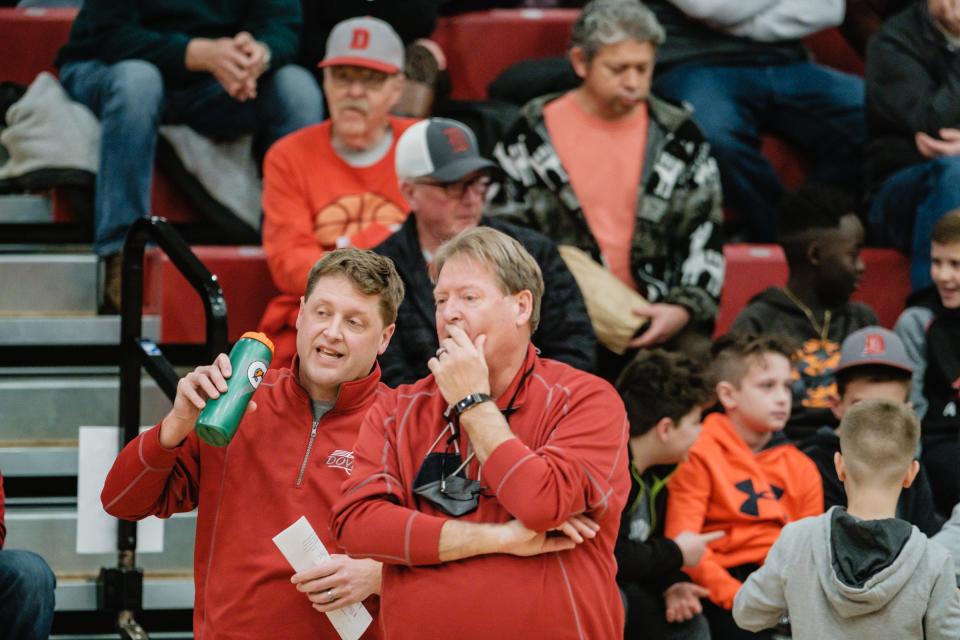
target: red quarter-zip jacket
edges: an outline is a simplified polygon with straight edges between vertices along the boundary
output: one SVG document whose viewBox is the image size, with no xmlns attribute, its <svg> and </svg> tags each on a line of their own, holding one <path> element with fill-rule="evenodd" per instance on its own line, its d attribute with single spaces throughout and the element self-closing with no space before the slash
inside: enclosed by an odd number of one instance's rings
<svg viewBox="0 0 960 640">
<path fill-rule="evenodd" d="M 330 553 L 340 553 L 328 527 L 331 506 L 340 495 L 340 486 L 352 471 L 354 442 L 365 413 L 379 395 L 393 393 L 379 382 L 379 365 L 365 378 L 342 384 L 334 407 L 315 423 L 309 397 L 298 381 L 296 359 L 292 369 L 270 370 L 253 396 L 259 408 L 244 418 L 233 441 L 223 449 L 201 442 L 193 431 L 178 448 L 167 450 L 159 442 L 159 424 L 126 445 L 107 476 L 101 499 L 108 514 L 135 521 L 151 515 L 164 517 L 198 508 L 194 564 L 195 593 L 194 632 L 197 640 L 237 639 L 340 639 L 325 614 L 313 610 L 307 598 L 289 581 L 294 572 L 272 541 L 272 537 L 305 514 Z M 376 596 L 364 602 L 375 618 L 364 638 L 379 638 Z"/>
<path fill-rule="evenodd" d="M 585 512 L 600 524 L 600 534 L 571 550 L 528 557 L 494 554 L 440 564 L 438 548 L 441 527 L 450 517 L 423 499 L 415 499 L 411 486 L 425 456 L 431 451 L 443 451 L 443 444 L 430 448 L 447 423 L 443 416 L 447 405 L 431 376 L 381 397 L 367 415 L 357 441 L 355 469 L 333 511 L 333 530 L 350 555 L 384 561 L 381 613 L 382 628 L 388 640 L 530 638 L 612 640 L 623 637 L 624 613 L 615 579 L 616 565 L 613 551 L 621 513 L 630 488 L 626 449 L 628 430 L 624 407 L 614 389 L 601 379 L 555 361 L 540 359 L 531 346 L 518 374 L 497 403 L 503 411 L 519 386 L 508 424 L 516 437 L 497 446 L 480 470 L 475 458 L 466 471 L 471 480 L 480 476 L 484 489 L 477 509 L 459 520 L 480 523 L 504 523 L 516 517 L 533 530 L 548 531 L 576 513 Z M 467 447 L 467 435 L 461 434 L 461 451 Z"/>
</svg>

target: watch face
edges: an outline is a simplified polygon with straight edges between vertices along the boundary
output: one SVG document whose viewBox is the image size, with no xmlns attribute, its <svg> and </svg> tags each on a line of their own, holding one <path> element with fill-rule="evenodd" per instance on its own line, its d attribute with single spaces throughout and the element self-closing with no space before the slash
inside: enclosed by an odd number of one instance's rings
<svg viewBox="0 0 960 640">
<path fill-rule="evenodd" d="M 475 405 L 492 399 L 491 397 L 485 394 L 477 393 L 472 393 L 455 404 L 454 408 L 458 415 Z"/>
</svg>

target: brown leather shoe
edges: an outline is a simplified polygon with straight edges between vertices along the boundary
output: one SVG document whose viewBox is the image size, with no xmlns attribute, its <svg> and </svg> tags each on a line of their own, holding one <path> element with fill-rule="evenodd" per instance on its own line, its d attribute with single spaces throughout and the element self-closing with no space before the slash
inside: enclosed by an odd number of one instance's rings
<svg viewBox="0 0 960 640">
<path fill-rule="evenodd" d="M 105 257 L 104 264 L 103 301 L 101 307 L 101 314 L 119 314 L 121 307 L 121 289 L 122 255 L 119 253 Z"/>
</svg>

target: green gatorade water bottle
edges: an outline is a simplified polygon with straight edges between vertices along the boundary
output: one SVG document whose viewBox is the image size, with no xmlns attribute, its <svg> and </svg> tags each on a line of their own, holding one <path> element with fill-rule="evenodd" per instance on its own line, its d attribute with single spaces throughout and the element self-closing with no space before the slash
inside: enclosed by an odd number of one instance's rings
<svg viewBox="0 0 960 640">
<path fill-rule="evenodd" d="M 208 400 L 196 423 L 196 431 L 199 438 L 211 445 L 220 447 L 228 445 L 237 430 L 251 396 L 262 380 L 269 366 L 274 350 L 274 345 L 264 334 L 257 332 L 248 332 L 243 334 L 231 351 L 229 356 L 232 368 L 231 376 L 227 380 L 228 390 L 218 398 Z"/>
</svg>

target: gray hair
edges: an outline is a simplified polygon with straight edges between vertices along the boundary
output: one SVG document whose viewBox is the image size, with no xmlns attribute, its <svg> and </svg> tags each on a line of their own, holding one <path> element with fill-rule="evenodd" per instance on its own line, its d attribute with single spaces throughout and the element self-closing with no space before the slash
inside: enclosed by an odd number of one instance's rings
<svg viewBox="0 0 960 640">
<path fill-rule="evenodd" d="M 584 8 L 572 30 L 570 47 L 582 48 L 586 62 L 590 62 L 602 46 L 618 43 L 626 39 L 631 39 L 641 42 L 649 42 L 658 47 L 663 44 L 666 38 L 665 31 L 652 11 L 637 0 L 592 0 Z"/>
</svg>

